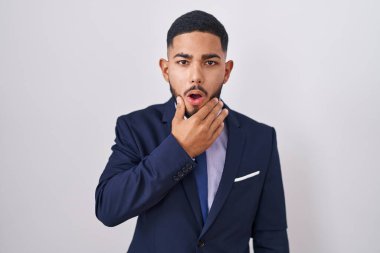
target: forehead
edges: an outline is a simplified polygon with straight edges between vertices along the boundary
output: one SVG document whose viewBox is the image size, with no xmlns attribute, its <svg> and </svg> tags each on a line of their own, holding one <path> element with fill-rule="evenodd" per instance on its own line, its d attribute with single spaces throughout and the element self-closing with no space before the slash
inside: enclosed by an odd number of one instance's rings
<svg viewBox="0 0 380 253">
<path fill-rule="evenodd" d="M 174 37 L 172 45 L 168 49 L 168 53 L 170 57 L 178 53 L 185 53 L 195 55 L 199 54 L 212 53 L 216 53 L 220 55 L 225 55 L 222 49 L 221 42 L 219 37 L 211 33 L 205 32 L 193 31 L 195 32 L 186 33 L 178 35 Z"/>
</svg>

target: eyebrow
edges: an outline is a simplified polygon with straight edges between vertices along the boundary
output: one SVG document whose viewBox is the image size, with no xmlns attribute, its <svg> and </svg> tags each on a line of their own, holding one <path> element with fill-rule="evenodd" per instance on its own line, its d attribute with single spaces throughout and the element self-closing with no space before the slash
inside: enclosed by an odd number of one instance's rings
<svg viewBox="0 0 380 253">
<path fill-rule="evenodd" d="M 221 59 L 221 58 L 218 54 L 212 53 L 208 54 L 203 54 L 201 58 L 203 59 L 201 60 L 206 60 L 212 58 L 217 58 Z M 178 53 L 172 58 L 181 57 L 186 59 L 190 59 L 194 57 L 193 56 L 189 54 L 182 53 Z"/>
</svg>

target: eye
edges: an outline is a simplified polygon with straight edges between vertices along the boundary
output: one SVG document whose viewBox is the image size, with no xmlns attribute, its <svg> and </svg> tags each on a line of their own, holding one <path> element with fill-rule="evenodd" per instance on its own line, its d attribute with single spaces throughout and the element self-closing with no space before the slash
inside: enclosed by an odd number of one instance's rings
<svg viewBox="0 0 380 253">
<path fill-rule="evenodd" d="M 181 65 L 185 65 L 189 63 L 188 62 L 187 60 L 181 60 L 177 61 L 177 64 Z"/>
<path fill-rule="evenodd" d="M 208 60 L 210 61 L 206 61 L 206 65 L 213 66 L 211 65 L 215 65 L 218 63 L 216 61 Z"/>
</svg>

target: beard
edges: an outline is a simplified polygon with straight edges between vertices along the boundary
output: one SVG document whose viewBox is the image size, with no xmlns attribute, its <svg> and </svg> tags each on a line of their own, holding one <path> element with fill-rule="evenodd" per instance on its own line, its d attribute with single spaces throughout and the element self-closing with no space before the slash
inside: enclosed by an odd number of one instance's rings
<svg viewBox="0 0 380 253">
<path fill-rule="evenodd" d="M 174 89 L 169 80 L 170 91 L 175 102 L 177 96 L 181 96 L 183 98 L 187 97 L 184 95 L 187 94 L 189 91 L 196 90 L 202 91 L 205 95 L 207 98 L 208 94 L 208 93 L 202 86 L 196 85 L 193 86 L 187 90 L 182 95 L 180 94 Z M 210 100 L 215 97 L 219 99 L 220 99 L 221 91 L 222 91 L 223 83 L 221 83 L 220 88 L 212 94 L 210 95 L 209 100 Z M 185 107 L 185 115 L 188 119 L 189 118 L 194 114 L 199 111 L 200 108 L 195 108 L 191 111 L 189 111 L 189 109 Z"/>
</svg>

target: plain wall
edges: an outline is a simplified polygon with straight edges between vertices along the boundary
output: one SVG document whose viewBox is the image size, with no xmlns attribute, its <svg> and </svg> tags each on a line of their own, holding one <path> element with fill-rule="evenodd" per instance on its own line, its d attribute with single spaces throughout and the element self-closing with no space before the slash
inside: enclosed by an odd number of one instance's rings
<svg viewBox="0 0 380 253">
<path fill-rule="evenodd" d="M 222 97 L 230 107 L 256 120 L 276 127 L 285 191 L 291 253 L 371 253 L 380 252 L 379 239 L 380 215 L 380 169 L 379 164 L 380 96 L 380 2 L 375 0 L 349 1 L 338 0 L 306 1 L 297 0 L 281 1 L 118 1 L 78 0 L 54 1 L 0 0 L 0 252 L 126 252 L 132 237 L 136 218 L 113 228 L 106 227 L 95 218 L 95 187 L 108 159 L 115 136 L 114 130 L 117 116 L 157 103 L 164 103 L 170 96 L 169 87 L 162 77 L 158 65 L 159 57 L 166 57 L 166 33 L 173 20 L 188 11 L 199 9 L 212 13 L 225 25 L 230 37 L 228 57 L 236 63 L 229 81 L 223 90 Z"/>
</svg>

